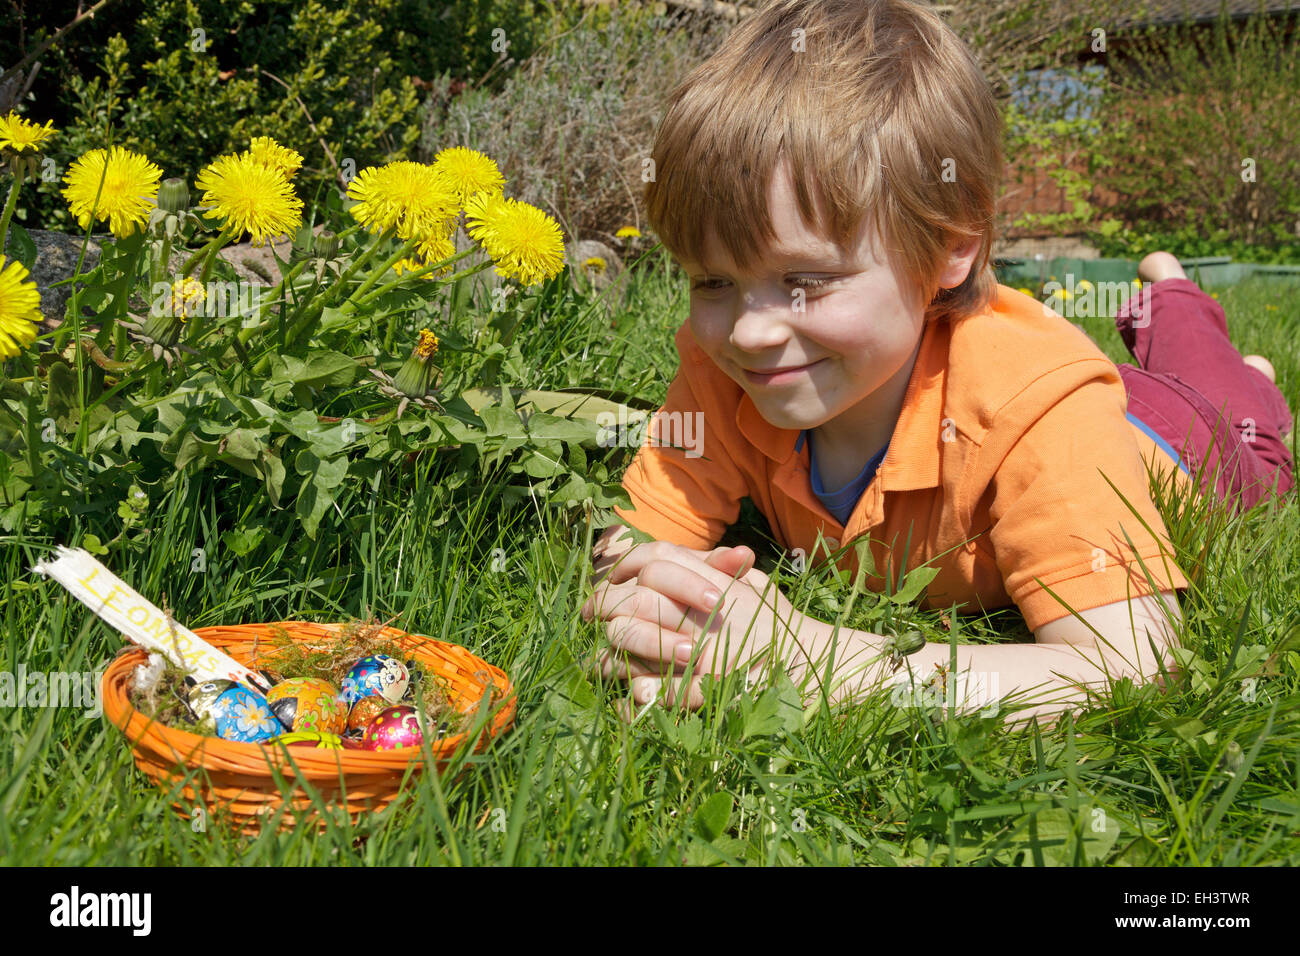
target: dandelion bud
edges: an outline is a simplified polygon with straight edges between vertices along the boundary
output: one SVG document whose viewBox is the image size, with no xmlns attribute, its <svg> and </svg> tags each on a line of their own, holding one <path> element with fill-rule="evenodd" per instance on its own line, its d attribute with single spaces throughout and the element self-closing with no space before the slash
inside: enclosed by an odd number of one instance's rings
<svg viewBox="0 0 1300 956">
<path fill-rule="evenodd" d="M 178 214 L 189 209 L 189 192 L 186 182 L 180 178 L 170 178 L 163 181 L 159 190 L 157 204 L 159 208 L 169 213 Z"/>
<path fill-rule="evenodd" d="M 924 647 L 926 643 L 924 636 L 920 631 L 912 629 L 902 634 L 892 635 L 886 638 L 883 649 L 896 664 L 901 662 L 902 658 L 918 651 Z"/>
<path fill-rule="evenodd" d="M 918 651 L 924 647 L 926 643 L 924 635 L 918 630 L 909 630 L 895 638 L 895 646 L 898 653 L 905 655 L 909 655 Z"/>
<path fill-rule="evenodd" d="M 437 368 L 433 361 L 438 349 L 438 339 L 429 329 L 425 328 L 419 334 L 418 341 L 411 354 L 399 370 L 394 379 L 396 389 L 411 397 L 422 397 L 427 394 Z"/>
<path fill-rule="evenodd" d="M 337 256 L 339 248 L 339 240 L 337 235 L 330 231 L 324 230 L 315 238 L 315 248 L 318 259 L 332 260 Z"/>
</svg>

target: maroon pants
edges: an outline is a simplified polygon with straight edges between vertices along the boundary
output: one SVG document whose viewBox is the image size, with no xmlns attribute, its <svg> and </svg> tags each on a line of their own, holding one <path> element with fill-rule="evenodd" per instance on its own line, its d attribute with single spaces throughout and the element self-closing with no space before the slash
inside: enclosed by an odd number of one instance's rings
<svg viewBox="0 0 1300 956">
<path fill-rule="evenodd" d="M 1139 365 L 1118 365 L 1128 393 L 1130 413 L 1157 433 L 1179 453 L 1194 476 L 1203 467 L 1201 486 L 1206 494 L 1211 490 L 1237 510 L 1248 509 L 1274 493 L 1281 495 L 1293 488 L 1293 461 L 1282 431 L 1291 425 L 1291 413 L 1281 392 L 1258 370 L 1245 364 L 1229 338 L 1225 315 L 1220 305 L 1188 279 L 1169 279 L 1148 285 L 1121 308 L 1115 322 L 1124 343 Z"/>
</svg>

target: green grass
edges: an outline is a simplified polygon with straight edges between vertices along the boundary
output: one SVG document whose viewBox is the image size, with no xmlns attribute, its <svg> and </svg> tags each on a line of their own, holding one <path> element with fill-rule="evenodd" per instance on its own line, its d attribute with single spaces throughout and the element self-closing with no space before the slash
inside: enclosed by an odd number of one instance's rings
<svg viewBox="0 0 1300 956">
<path fill-rule="evenodd" d="M 1300 863 L 1300 645 L 1290 635 L 1300 624 L 1300 516 L 1294 503 L 1234 519 L 1191 502 L 1161 501 L 1180 560 L 1196 559 L 1195 587 L 1182 600 L 1188 680 L 1170 693 L 1124 685 L 1065 725 L 1015 730 L 979 717 L 946 720 L 878 701 L 806 717 L 780 688 L 726 703 L 727 684 L 714 686 L 715 703 L 694 718 L 649 709 L 626 726 L 611 706 L 621 689 L 585 676 L 578 664 L 595 647 L 601 630 L 575 614 L 587 595 L 586 547 L 594 530 L 537 500 L 503 508 L 500 482 L 487 473 L 456 510 L 443 506 L 446 460 L 427 455 L 412 468 L 345 492 L 313 542 L 238 476 L 207 470 L 182 483 L 149 510 L 150 548 L 118 550 L 105 559 L 119 575 L 192 627 L 279 619 L 340 620 L 374 613 L 407 629 L 464 645 L 508 671 L 519 693 L 516 726 L 456 780 L 418 777 L 402 803 L 354 828 L 342 820 L 322 834 L 311 827 L 246 839 L 212 825 L 198 832 L 134 766 L 118 730 L 69 708 L 0 710 L 0 860 L 26 864 L 596 864 L 755 863 L 1256 865 Z M 686 315 L 683 283 L 660 265 L 643 269 L 616 315 L 585 323 L 547 322 L 526 344 L 537 387 L 601 384 L 660 401 L 677 362 L 670 335 Z M 113 657 L 122 640 L 59 588 L 26 571 L 53 542 L 8 537 L 0 554 L 6 587 L 0 670 L 96 670 Z M 1219 292 L 1239 348 L 1268 354 L 1293 405 L 1300 389 L 1300 288 L 1246 284 Z M 1022 620 L 1013 608 L 961 621 L 969 640 L 1025 638 Z M 791 600 L 825 599 L 828 577 L 781 578 Z M 1084 322 L 1114 360 L 1127 358 L 1105 319 Z M 764 546 L 766 529 L 748 513 L 728 537 Z M 939 636 L 938 614 L 905 609 L 907 625 Z M 76 544 L 81 524 L 70 516 L 59 539 Z M 779 574 L 779 554 L 760 552 L 760 568 Z M 190 553 L 202 547 L 207 569 L 192 574 Z M 494 548 L 504 551 L 506 570 L 489 571 Z M 880 611 L 867 594 L 857 604 L 867 616 Z"/>
</svg>

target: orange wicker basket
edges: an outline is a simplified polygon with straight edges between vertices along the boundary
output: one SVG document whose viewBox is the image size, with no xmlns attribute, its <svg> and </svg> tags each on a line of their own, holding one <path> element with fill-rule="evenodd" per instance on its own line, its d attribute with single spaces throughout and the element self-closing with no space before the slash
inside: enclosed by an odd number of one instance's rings
<svg viewBox="0 0 1300 956">
<path fill-rule="evenodd" d="M 327 805 L 345 805 L 354 822 L 364 813 L 384 808 L 397 797 L 407 771 L 423 767 L 422 748 L 381 751 L 290 748 L 291 764 L 282 745 L 237 743 L 164 725 L 135 710 L 127 695 L 133 669 L 148 659 L 142 648 L 119 656 L 103 674 L 103 712 L 128 737 L 137 767 L 166 791 L 184 780 L 174 807 L 187 818 L 197 805 L 218 817 L 225 815 L 247 832 L 259 830 L 267 817 L 286 803 L 272 772 L 274 767 L 291 786 L 290 809 L 314 815 L 314 803 L 300 784 L 305 779 Z M 485 693 L 492 694 L 489 720 L 473 748 L 480 751 L 512 725 L 516 703 L 507 674 L 458 646 L 386 627 L 380 636 L 399 645 L 430 674 L 442 678 L 458 711 L 475 713 Z M 196 628 L 194 633 L 246 665 L 254 668 L 274 662 L 273 629 L 283 629 L 296 643 L 330 642 L 344 625 L 289 622 Z M 443 771 L 453 751 L 468 744 L 466 732 L 429 742 L 438 770 Z M 295 826 L 294 814 L 281 814 L 281 829 Z"/>
</svg>

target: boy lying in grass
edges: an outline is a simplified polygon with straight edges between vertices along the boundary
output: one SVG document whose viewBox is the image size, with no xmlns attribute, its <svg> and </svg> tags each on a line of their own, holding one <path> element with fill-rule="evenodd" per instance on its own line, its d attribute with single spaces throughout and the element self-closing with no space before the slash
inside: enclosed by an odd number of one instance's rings
<svg viewBox="0 0 1300 956">
<path fill-rule="evenodd" d="M 920 686 L 949 666 L 950 646 L 926 643 L 898 668 L 883 635 L 841 628 L 835 635 L 831 685 L 824 685 L 834 626 L 799 613 L 754 565 L 752 550 L 713 548 L 750 496 L 783 547 L 857 571 L 856 543 L 870 541 L 873 591 L 897 585 L 900 568 L 936 567 L 922 606 L 977 611 L 1016 604 L 1035 636 L 1035 644 L 961 645 L 945 692 L 961 709 L 988 708 L 1007 695 L 1033 699 L 1016 717 L 1056 715 L 1121 677 L 1145 683 L 1172 671 L 1179 589 L 1187 588 L 1148 488 L 1148 467 L 1189 495 L 1210 488 L 1241 507 L 1291 487 L 1290 461 L 1280 437 L 1290 414 L 1256 357 L 1248 365 L 1230 344 L 1221 309 L 1158 255 L 1143 262 L 1148 287 L 1116 317 L 1122 337 L 1144 368 L 1116 368 L 1077 327 L 1031 298 L 996 284 L 988 263 L 1001 166 L 1001 116 L 969 50 L 931 10 L 900 0 L 777 0 L 747 19 L 674 91 L 653 148 L 655 179 L 646 189 L 650 223 L 691 280 L 690 315 L 675 337 L 681 361 L 662 410 L 622 481 L 635 507 L 615 513 L 656 542 L 634 546 L 623 524 L 607 529 L 594 550 L 596 590 L 582 615 L 604 619 L 609 646 L 597 659 L 604 676 L 630 680 L 633 701 L 702 706 L 701 677 L 743 667 L 758 677 L 776 653 L 811 702 L 823 691 L 833 703 L 902 679 Z M 660 425 L 682 415 L 702 416 L 703 454 L 687 452 Z"/>
</svg>

